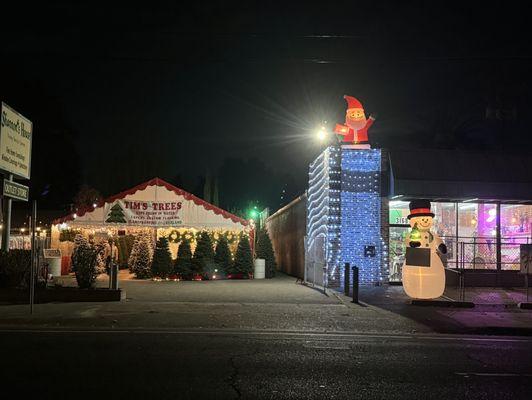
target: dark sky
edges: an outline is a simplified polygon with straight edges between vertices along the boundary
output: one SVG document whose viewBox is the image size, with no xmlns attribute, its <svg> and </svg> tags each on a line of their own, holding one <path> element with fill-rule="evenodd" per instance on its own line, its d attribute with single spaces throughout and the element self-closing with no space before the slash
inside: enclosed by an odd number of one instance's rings
<svg viewBox="0 0 532 400">
<path fill-rule="evenodd" d="M 215 171 L 227 157 L 258 158 L 272 171 L 271 180 L 292 178 L 297 191 L 304 187 L 308 164 L 320 149 L 312 133 L 321 120 L 342 122 L 345 110 L 344 93 L 360 98 L 367 112 L 378 112 L 378 119 L 371 131 L 372 141 L 393 149 L 408 146 L 523 151 L 530 150 L 532 117 L 530 20 L 524 2 L 378 2 L 362 1 L 330 2 L 198 2 L 184 6 L 182 2 L 146 3 L 140 6 L 94 2 L 82 4 L 49 1 L 37 6 L 25 4 L 9 9 L 3 6 L 0 27 L 2 34 L 0 98 L 34 121 L 35 145 L 32 183 L 39 187 L 51 182 L 54 189 L 67 180 L 58 196 L 68 197 L 73 187 L 85 182 L 108 195 L 155 176 L 168 179 L 180 174 L 189 186 L 209 168 Z M 246 174 L 254 171 L 235 171 L 235 180 Z M 258 185 L 278 185 L 265 180 Z"/>
</svg>

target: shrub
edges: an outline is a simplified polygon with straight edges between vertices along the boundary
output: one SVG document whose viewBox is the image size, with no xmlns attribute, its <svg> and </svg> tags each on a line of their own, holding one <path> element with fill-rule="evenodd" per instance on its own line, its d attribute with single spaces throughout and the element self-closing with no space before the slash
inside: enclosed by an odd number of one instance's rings
<svg viewBox="0 0 532 400">
<path fill-rule="evenodd" d="M 266 278 L 271 278 L 275 276 L 275 272 L 277 267 L 274 253 L 272 243 L 266 228 L 262 227 L 257 233 L 256 257 L 260 258 L 265 260 L 265 272 Z"/>
<path fill-rule="evenodd" d="M 31 250 L 13 249 L 8 252 L 0 251 L 0 287 L 13 287 L 11 288 L 19 287 L 26 288 L 29 286 L 29 282 L 31 266 Z"/>
<path fill-rule="evenodd" d="M 249 238 L 245 236 L 242 236 L 239 241 L 236 253 L 234 262 L 229 272 L 232 274 L 243 273 L 246 277 L 252 271 L 253 267 L 253 260 L 250 247 Z"/>
<path fill-rule="evenodd" d="M 175 263 L 175 273 L 181 275 L 183 278 L 188 279 L 192 276 L 192 254 L 190 242 L 188 239 L 184 239 L 179 246 Z"/>
<path fill-rule="evenodd" d="M 204 231 L 200 233 L 200 234 L 192 260 L 193 268 L 193 272 L 201 274 L 210 270 L 212 265 L 214 262 L 214 256 L 213 245 L 211 237 L 208 232 Z"/>
<path fill-rule="evenodd" d="M 164 236 L 158 239 L 154 253 L 152 265 L 152 275 L 157 276 L 161 278 L 167 278 L 172 272 L 173 268 L 170 250 L 168 241 Z"/>
</svg>

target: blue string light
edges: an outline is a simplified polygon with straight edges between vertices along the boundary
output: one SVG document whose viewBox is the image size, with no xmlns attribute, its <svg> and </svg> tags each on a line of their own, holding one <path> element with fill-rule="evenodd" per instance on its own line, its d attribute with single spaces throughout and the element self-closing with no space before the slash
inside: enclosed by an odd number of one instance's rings
<svg viewBox="0 0 532 400">
<path fill-rule="evenodd" d="M 323 246 L 322 252 L 327 271 L 328 286 L 337 287 L 343 283 L 344 268 L 338 268 L 346 262 L 359 267 L 360 283 L 376 283 L 383 280 L 387 261 L 387 247 L 381 235 L 381 200 L 380 193 L 381 151 L 377 149 L 351 149 L 335 147 L 329 147 L 312 162 L 309 169 L 309 183 L 307 203 L 307 257 L 315 258 L 317 247 Z M 376 254 L 372 257 L 365 257 L 365 246 L 374 246 Z"/>
</svg>

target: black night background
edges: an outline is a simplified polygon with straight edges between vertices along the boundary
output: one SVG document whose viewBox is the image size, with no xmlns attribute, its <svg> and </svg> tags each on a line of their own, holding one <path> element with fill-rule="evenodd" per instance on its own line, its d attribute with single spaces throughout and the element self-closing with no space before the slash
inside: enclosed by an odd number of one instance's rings
<svg viewBox="0 0 532 400">
<path fill-rule="evenodd" d="M 206 3 L 152 2 L 135 7 L 109 3 L 82 3 L 52 1 L 29 5 L 24 2 L 2 7 L 1 28 L 0 98 L 34 122 L 34 141 L 31 194 L 39 199 L 40 208 L 66 210 L 81 185 L 88 185 L 106 196 L 157 176 L 202 197 L 205 177 L 218 177 L 221 207 L 242 211 L 251 201 L 274 210 L 305 190 L 308 163 L 324 146 L 315 140 L 314 130 L 324 120 L 332 126 L 343 119 L 345 93 L 361 98 L 367 112 L 379 114 L 369 139 L 376 145 L 393 149 L 408 147 L 487 150 L 497 152 L 530 152 L 531 57 L 528 15 L 517 11 L 514 2 L 283 2 Z"/>
</svg>

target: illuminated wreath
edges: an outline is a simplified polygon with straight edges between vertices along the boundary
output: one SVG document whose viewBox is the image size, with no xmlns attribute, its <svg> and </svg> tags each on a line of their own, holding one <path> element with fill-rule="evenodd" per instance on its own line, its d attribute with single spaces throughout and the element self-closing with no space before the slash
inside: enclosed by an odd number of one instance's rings
<svg viewBox="0 0 532 400">
<path fill-rule="evenodd" d="M 169 242 L 174 243 L 180 243 L 181 239 L 182 240 L 180 232 L 179 232 L 176 230 L 172 230 L 169 234 L 167 238 Z"/>
</svg>

